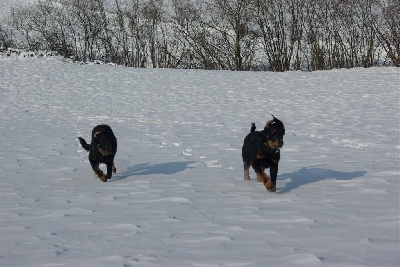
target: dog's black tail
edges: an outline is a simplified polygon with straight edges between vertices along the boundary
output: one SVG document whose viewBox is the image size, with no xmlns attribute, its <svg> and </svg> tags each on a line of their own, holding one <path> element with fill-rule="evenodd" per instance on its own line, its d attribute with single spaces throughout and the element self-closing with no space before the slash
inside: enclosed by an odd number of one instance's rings
<svg viewBox="0 0 400 267">
<path fill-rule="evenodd" d="M 78 138 L 80 142 L 80 143 L 85 150 L 89 151 L 91 150 L 91 146 L 92 145 L 88 144 L 87 143 L 83 138 L 79 137 Z"/>
<path fill-rule="evenodd" d="M 253 132 L 255 132 L 256 128 L 255 123 L 252 123 L 251 126 L 251 132 L 250 130 L 251 134 Z"/>
</svg>

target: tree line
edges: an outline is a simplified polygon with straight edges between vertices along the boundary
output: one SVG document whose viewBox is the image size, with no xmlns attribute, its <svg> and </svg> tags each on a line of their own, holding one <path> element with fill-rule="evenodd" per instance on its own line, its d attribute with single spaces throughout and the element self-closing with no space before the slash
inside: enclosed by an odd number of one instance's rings
<svg viewBox="0 0 400 267">
<path fill-rule="evenodd" d="M 99 60 L 132 67 L 175 68 L 192 68 L 216 70 L 262 70 L 277 71 L 300 70 L 323 70 L 337 68 L 368 67 L 382 65 L 400 66 L 400 0 L 395 0 L 41 0 L 34 4 L 14 7 L 10 11 L 10 15 L 0 23 L 0 48 L 21 47 L 32 50 L 47 50 L 56 51 L 63 56 L 78 61 L 90 61 Z"/>
</svg>

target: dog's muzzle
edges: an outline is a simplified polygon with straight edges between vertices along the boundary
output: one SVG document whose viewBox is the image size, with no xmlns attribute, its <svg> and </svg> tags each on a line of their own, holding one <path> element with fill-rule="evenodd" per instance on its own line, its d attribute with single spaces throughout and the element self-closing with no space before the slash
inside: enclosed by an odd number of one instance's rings
<svg viewBox="0 0 400 267">
<path fill-rule="evenodd" d="M 270 148 L 273 149 L 280 149 L 282 148 L 284 144 L 283 139 L 277 139 L 273 140 L 269 140 L 265 142 L 265 145 Z"/>
</svg>

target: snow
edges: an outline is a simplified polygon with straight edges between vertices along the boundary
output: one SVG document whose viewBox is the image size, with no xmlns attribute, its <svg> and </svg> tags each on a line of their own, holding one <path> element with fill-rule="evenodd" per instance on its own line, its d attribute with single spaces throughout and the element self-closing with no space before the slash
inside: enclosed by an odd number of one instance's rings
<svg viewBox="0 0 400 267">
<path fill-rule="evenodd" d="M 58 58 L 10 58 L 0 59 L 0 172 L 0 266 L 399 266 L 399 100 L 400 68 L 379 68 L 305 72 L 274 73 L 155 69 L 137 69 L 105 65 L 84 65 L 68 63 Z M 250 171 L 252 180 L 244 182 L 241 154 L 243 140 L 254 121 L 260 130 L 272 114 L 285 123 L 286 129 L 279 170 L 276 193 L 269 193 Z M 118 150 L 115 162 L 117 173 L 105 184 L 95 177 L 88 162 L 87 153 L 79 146 L 78 135 L 89 141 L 92 128 L 101 123 L 109 123 L 118 139 Z"/>
</svg>

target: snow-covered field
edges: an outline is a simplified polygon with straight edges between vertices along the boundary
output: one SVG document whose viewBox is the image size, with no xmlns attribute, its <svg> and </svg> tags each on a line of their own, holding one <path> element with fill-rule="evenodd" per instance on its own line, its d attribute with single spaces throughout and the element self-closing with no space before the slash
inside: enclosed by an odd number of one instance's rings
<svg viewBox="0 0 400 267">
<path fill-rule="evenodd" d="M 400 68 L 380 68 L 287 73 L 146 69 L 136 69 L 105 65 L 82 65 L 68 63 L 56 58 L 28 59 L 8 58 L 0 60 L 0 266 L 399 266 L 399 98 Z M 260 130 L 272 114 L 285 123 L 286 129 L 276 193 L 269 193 L 262 184 L 257 183 L 253 172 L 251 181 L 243 181 L 241 146 L 254 121 Z M 91 128 L 100 123 L 109 123 L 118 139 L 117 172 L 106 184 L 95 177 L 88 162 L 87 154 L 78 143 L 78 135 L 90 141 Z"/>
</svg>

